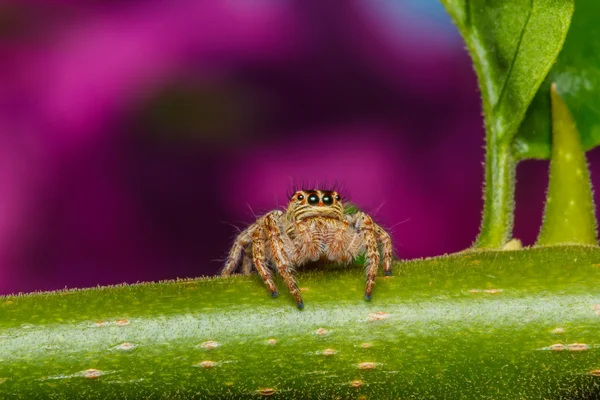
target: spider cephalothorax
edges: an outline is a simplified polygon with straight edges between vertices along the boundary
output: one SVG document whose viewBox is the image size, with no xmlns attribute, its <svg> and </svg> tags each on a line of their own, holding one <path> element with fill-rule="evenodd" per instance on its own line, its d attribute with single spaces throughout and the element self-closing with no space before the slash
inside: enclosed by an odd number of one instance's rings
<svg viewBox="0 0 600 400">
<path fill-rule="evenodd" d="M 264 280 L 273 297 L 277 296 L 278 292 L 271 277 L 271 269 L 277 269 L 300 308 L 304 307 L 300 291 L 292 273 L 295 267 L 314 261 L 321 260 L 338 263 L 350 263 L 360 254 L 365 254 L 367 279 L 365 293 L 365 298 L 370 301 L 379 264 L 382 258 L 385 274 L 391 276 L 392 252 L 391 238 L 385 230 L 373 222 L 370 216 L 360 211 L 352 215 L 345 214 L 341 196 L 334 190 L 300 190 L 293 194 L 288 205 L 285 213 L 279 210 L 272 211 L 259 218 L 236 238 L 222 272 L 225 277 L 231 274 L 241 265 L 243 274 L 249 274 L 254 266 Z"/>
</svg>

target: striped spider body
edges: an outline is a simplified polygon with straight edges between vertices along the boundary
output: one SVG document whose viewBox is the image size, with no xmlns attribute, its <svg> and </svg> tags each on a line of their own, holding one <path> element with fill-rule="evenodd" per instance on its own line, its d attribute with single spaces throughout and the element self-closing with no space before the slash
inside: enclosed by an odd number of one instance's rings
<svg viewBox="0 0 600 400">
<path fill-rule="evenodd" d="M 304 307 L 302 297 L 293 273 L 295 268 L 310 262 L 322 260 L 334 263 L 350 263 L 358 256 L 364 253 L 366 262 L 366 277 L 365 300 L 371 300 L 377 272 L 381 260 L 386 275 L 391 275 L 392 253 L 392 244 L 389 234 L 372 220 L 368 214 L 361 212 L 351 215 L 345 214 L 342 199 L 336 191 L 324 190 L 300 190 L 292 196 L 285 212 L 278 210 L 272 211 L 264 215 L 238 235 L 232 247 L 222 272 L 222 276 L 229 276 L 240 267 L 243 274 L 250 274 L 254 268 L 260 274 L 273 297 L 279 295 L 270 271 L 275 270 L 279 272 L 300 309 Z"/>
</svg>

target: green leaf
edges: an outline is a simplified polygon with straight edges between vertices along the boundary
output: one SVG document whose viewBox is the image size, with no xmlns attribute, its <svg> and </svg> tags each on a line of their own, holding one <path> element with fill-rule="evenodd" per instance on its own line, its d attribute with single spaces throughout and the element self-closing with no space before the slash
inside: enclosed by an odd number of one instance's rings
<svg viewBox="0 0 600 400">
<path fill-rule="evenodd" d="M 571 111 L 577 124 L 583 149 L 587 151 L 600 144 L 600 2 L 596 0 L 577 0 L 571 26 L 562 50 L 543 85 L 531 105 L 515 139 L 514 154 L 521 159 L 529 158 L 548 159 L 551 155 L 551 137 L 549 92 L 552 81 L 557 84 L 558 91 Z"/>
<path fill-rule="evenodd" d="M 529 105 L 560 51 L 567 32 L 573 11 L 573 0 L 442 0 L 454 20 L 466 43 L 472 58 L 478 78 L 482 96 L 488 140 L 510 142 L 522 121 Z"/>
<path fill-rule="evenodd" d="M 297 276 L 307 306 L 300 312 L 289 294 L 272 299 L 258 276 L 206 279 L 0 297 L 0 398 L 121 399 L 148 398 L 166 399 L 261 398 L 298 399 L 365 398 L 376 399 L 408 398 L 519 399 L 579 398 L 600 391 L 599 307 L 600 291 L 600 248 L 572 246 L 500 252 L 474 252 L 397 264 L 394 277 L 379 277 L 372 302 L 363 301 L 364 275 L 361 268 L 303 273 Z"/>
<path fill-rule="evenodd" d="M 582 148 L 577 130 L 570 112 L 565 103 L 556 90 L 556 85 L 552 85 L 551 90 L 552 120 L 552 156 L 550 165 L 549 184 L 542 228 L 537 243 L 539 245 L 574 244 L 582 244 L 597 245 L 597 225 L 591 185 L 585 154 Z"/>
</svg>

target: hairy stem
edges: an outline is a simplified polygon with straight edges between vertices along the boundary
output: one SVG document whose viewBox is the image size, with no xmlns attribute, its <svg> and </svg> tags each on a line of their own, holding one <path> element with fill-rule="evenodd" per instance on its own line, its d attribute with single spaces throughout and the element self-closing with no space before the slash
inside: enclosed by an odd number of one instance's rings
<svg viewBox="0 0 600 400">
<path fill-rule="evenodd" d="M 363 301 L 364 277 L 361 268 L 311 272 L 297 275 L 307 306 L 300 312 L 287 292 L 273 300 L 258 276 L 209 279 L 67 291 L 0 298 L 0 398 L 77 398 L 96 399 L 149 398 L 326 398 L 440 398 L 525 398 L 529 399 L 574 398 L 590 395 L 600 387 L 600 333 L 598 329 L 600 302 L 600 249 L 585 247 L 554 247 L 511 252 L 477 252 L 397 264 L 395 277 L 379 277 L 372 302 Z"/>
<path fill-rule="evenodd" d="M 479 235 L 474 245 L 477 248 L 500 248 L 511 238 L 514 219 L 514 201 L 516 162 L 511 152 L 510 143 L 496 142 L 491 134 L 488 138 L 486 154 L 485 173 L 484 206 L 480 231 Z"/>
</svg>

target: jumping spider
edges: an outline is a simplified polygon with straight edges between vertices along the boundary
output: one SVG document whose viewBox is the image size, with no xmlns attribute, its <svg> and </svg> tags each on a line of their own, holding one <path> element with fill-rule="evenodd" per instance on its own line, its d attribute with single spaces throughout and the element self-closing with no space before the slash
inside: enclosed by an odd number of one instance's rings
<svg viewBox="0 0 600 400">
<path fill-rule="evenodd" d="M 321 260 L 340 263 L 349 263 L 364 251 L 366 262 L 366 279 L 365 299 L 370 301 L 380 260 L 380 245 L 385 275 L 391 275 L 392 257 L 392 244 L 389 234 L 374 222 L 370 216 L 360 211 L 353 215 L 345 214 L 341 197 L 336 191 L 324 190 L 299 190 L 292 196 L 285 212 L 278 210 L 267 213 L 239 234 L 232 247 L 222 273 L 223 277 L 231 275 L 241 262 L 242 273 L 249 274 L 254 265 L 274 298 L 279 294 L 271 276 L 269 265 L 275 266 L 301 310 L 304 306 L 300 291 L 292 272 L 295 267 L 311 262 Z"/>
</svg>

